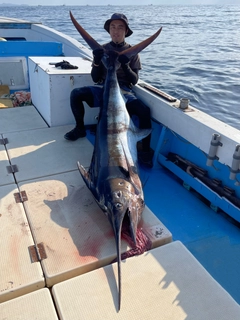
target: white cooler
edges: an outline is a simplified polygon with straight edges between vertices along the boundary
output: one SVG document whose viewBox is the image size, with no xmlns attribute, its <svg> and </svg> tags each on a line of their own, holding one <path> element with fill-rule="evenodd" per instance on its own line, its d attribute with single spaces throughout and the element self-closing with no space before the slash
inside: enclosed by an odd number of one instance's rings
<svg viewBox="0 0 240 320">
<path fill-rule="evenodd" d="M 90 75 L 91 69 L 91 62 L 79 57 L 29 57 L 29 73 L 32 101 L 35 106 L 41 114 L 49 126 L 56 126 L 74 124 L 75 122 L 70 106 L 70 93 L 75 88 L 92 85 L 94 85 Z M 84 119 L 85 125 L 88 125 L 97 123 L 97 118 L 99 111 L 99 107 L 91 111 L 89 106 L 85 103 L 85 115 Z M 51 65 L 48 63 L 56 63 L 64 60 L 68 61 L 71 65 L 78 66 L 78 69 L 61 69 L 60 67 L 56 68 L 55 65 Z"/>
</svg>

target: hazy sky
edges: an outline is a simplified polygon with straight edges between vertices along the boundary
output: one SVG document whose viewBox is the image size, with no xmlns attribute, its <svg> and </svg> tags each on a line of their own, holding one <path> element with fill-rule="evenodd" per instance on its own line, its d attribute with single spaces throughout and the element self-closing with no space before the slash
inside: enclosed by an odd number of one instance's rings
<svg viewBox="0 0 240 320">
<path fill-rule="evenodd" d="M 149 4 L 160 5 L 184 5 L 207 4 L 237 4 L 240 0 L 228 0 L 230 1 L 224 0 L 130 0 L 132 1 L 126 0 L 122 0 L 118 2 L 115 0 L 50 0 L 52 1 L 46 0 L 0 0 L 0 4 L 4 3 L 5 4 L 13 4 L 44 5 L 60 5 L 64 4 L 69 5 L 87 5 L 85 4 L 94 5 L 130 5 L 128 4 L 135 5 L 145 5 Z"/>
</svg>

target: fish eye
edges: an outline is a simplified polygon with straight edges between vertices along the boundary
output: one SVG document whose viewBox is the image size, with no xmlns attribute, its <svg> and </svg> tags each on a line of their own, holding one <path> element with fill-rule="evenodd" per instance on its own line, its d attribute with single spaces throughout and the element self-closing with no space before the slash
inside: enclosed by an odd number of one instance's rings
<svg viewBox="0 0 240 320">
<path fill-rule="evenodd" d="M 116 209 L 117 208 L 121 208 L 122 206 L 122 204 L 118 202 L 118 203 L 115 204 Z"/>
<path fill-rule="evenodd" d="M 119 199 L 121 196 L 121 192 L 119 190 L 116 194 Z"/>
</svg>

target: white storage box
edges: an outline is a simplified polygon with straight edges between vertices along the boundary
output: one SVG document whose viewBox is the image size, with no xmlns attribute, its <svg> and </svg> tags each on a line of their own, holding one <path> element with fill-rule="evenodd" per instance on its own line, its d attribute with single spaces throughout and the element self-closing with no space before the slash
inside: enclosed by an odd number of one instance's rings
<svg viewBox="0 0 240 320">
<path fill-rule="evenodd" d="M 75 88 L 92 85 L 94 85 L 90 74 L 91 70 L 91 62 L 79 57 L 29 57 L 29 74 L 32 99 L 34 105 L 39 111 L 49 126 L 57 126 L 61 125 L 76 124 L 70 107 L 70 93 Z M 84 119 L 85 125 L 93 124 L 97 123 L 96 116 L 98 116 L 99 108 L 92 110 L 85 102 L 85 115 Z M 63 61 L 63 59 L 67 61 L 74 66 L 78 66 L 78 69 L 66 69 L 57 68 L 53 65 L 48 63 L 55 63 Z"/>
</svg>

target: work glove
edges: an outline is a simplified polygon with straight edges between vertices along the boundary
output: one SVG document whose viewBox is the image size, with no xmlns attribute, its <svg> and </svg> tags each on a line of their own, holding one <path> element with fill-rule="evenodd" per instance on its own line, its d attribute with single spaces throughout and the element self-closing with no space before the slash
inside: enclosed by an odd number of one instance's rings
<svg viewBox="0 0 240 320">
<path fill-rule="evenodd" d="M 127 80 L 128 80 L 130 85 L 135 85 L 137 83 L 138 79 L 138 74 L 137 72 L 132 70 L 129 64 L 130 64 L 130 60 L 126 55 L 122 54 L 123 55 L 119 55 L 118 60 L 121 64 L 121 66 L 126 76 Z"/>
<path fill-rule="evenodd" d="M 130 60 L 127 56 L 123 54 L 124 55 L 119 55 L 118 60 L 121 64 L 121 67 L 124 69 L 129 68 L 129 64 Z"/>
<path fill-rule="evenodd" d="M 103 56 L 104 52 L 104 49 L 100 48 L 93 50 L 94 63 L 95 65 L 99 65 Z"/>
<path fill-rule="evenodd" d="M 64 63 L 61 65 L 61 69 L 78 69 L 78 67 L 70 64 L 71 63 Z"/>
<path fill-rule="evenodd" d="M 78 67 L 76 66 L 71 65 L 68 61 L 64 60 L 61 62 L 59 62 L 55 64 L 55 67 L 61 67 L 61 69 L 78 69 Z"/>
</svg>

